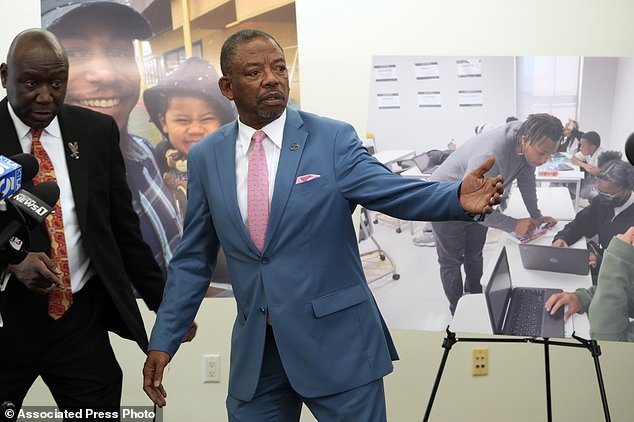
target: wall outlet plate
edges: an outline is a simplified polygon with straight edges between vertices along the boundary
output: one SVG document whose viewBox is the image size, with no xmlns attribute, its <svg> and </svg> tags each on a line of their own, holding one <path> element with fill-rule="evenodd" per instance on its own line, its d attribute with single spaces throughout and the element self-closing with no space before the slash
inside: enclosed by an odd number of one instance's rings
<svg viewBox="0 0 634 422">
<path fill-rule="evenodd" d="M 488 375 L 489 362 L 488 355 L 488 349 L 472 349 L 472 376 L 479 376 Z"/>
<path fill-rule="evenodd" d="M 216 383 L 220 382 L 220 354 L 203 354 L 202 357 L 202 379 L 203 383 Z"/>
</svg>

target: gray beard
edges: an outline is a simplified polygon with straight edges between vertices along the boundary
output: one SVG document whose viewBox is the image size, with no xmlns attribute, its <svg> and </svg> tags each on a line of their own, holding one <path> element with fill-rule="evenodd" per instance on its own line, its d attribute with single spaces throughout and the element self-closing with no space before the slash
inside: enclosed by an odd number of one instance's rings
<svg viewBox="0 0 634 422">
<path fill-rule="evenodd" d="M 271 111 L 267 111 L 258 109 L 257 112 L 258 116 L 264 119 L 269 120 L 274 120 L 280 117 L 283 113 L 285 108 L 278 112 L 273 110 Z"/>
</svg>

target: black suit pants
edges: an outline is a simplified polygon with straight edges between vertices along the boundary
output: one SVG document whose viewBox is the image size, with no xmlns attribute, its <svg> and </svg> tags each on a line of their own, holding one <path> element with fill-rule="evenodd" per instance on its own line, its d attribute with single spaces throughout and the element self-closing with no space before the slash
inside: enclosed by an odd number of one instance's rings
<svg viewBox="0 0 634 422">
<path fill-rule="evenodd" d="M 47 315 L 47 299 L 30 291 L 16 279 L 10 280 L 7 290 L 0 294 L 0 310 L 4 323 L 0 330 L 0 405 L 10 402 L 15 408 L 16 413 L 21 408 L 25 395 L 39 375 L 51 391 L 59 410 L 99 409 L 113 411 L 119 411 L 122 383 L 122 371 L 117 362 L 108 337 L 107 323 L 113 310 L 109 297 L 98 277 L 93 277 L 79 292 L 73 295 L 73 304 L 59 320 L 55 321 Z M 0 415 L 1 422 L 5 420 L 3 411 Z"/>
</svg>

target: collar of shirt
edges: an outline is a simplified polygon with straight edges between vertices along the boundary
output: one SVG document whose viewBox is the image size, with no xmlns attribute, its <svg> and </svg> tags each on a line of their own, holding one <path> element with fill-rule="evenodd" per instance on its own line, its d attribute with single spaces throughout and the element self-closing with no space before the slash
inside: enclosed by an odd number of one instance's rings
<svg viewBox="0 0 634 422">
<path fill-rule="evenodd" d="M 283 134 L 286 117 L 286 111 L 285 109 L 281 116 L 262 128 L 261 130 L 265 132 L 269 140 L 280 150 L 282 146 Z M 248 151 L 251 141 L 252 136 L 256 131 L 256 129 L 250 127 L 243 123 L 238 118 L 238 135 L 237 140 L 244 153 Z"/>
<path fill-rule="evenodd" d="M 631 193 L 630 196 L 626 202 L 622 205 L 614 208 L 614 216 L 612 220 L 619 214 L 624 211 L 628 208 L 633 204 L 634 204 L 634 193 Z"/>
<path fill-rule="evenodd" d="M 12 108 L 11 104 L 8 101 L 8 110 L 15 127 L 18 138 L 25 152 L 29 153 L 31 148 L 31 138 L 29 134 L 32 129 L 21 121 Z M 44 130 L 49 134 L 57 138 L 62 138 L 58 118 L 56 115 L 51 122 Z"/>
</svg>

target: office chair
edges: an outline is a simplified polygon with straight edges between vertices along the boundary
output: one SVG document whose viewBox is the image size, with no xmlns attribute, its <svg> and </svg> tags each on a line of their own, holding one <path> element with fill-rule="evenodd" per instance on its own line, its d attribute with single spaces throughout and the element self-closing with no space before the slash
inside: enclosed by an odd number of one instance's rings
<svg viewBox="0 0 634 422">
<path fill-rule="evenodd" d="M 426 173 L 425 171 L 429 166 L 431 158 L 428 153 L 421 153 L 411 158 L 400 160 L 396 162 L 398 168 L 392 172 L 400 175 L 410 169 L 416 167 L 420 170 L 423 179 L 431 174 L 431 172 Z M 403 221 L 389 216 L 382 215 L 377 213 L 372 220 L 374 224 L 378 224 L 379 220 L 380 219 L 392 225 L 396 226 L 395 230 L 398 234 L 402 232 Z M 410 232 L 412 227 L 410 223 Z"/>
<path fill-rule="evenodd" d="M 360 223 L 359 243 L 368 239 L 374 244 L 375 248 L 361 254 L 362 265 L 368 284 L 391 274 L 391 277 L 394 281 L 400 279 L 400 274 L 397 274 L 396 265 L 392 258 L 383 250 L 378 242 L 373 236 L 374 228 L 371 222 L 368 210 L 361 207 Z"/>
</svg>

